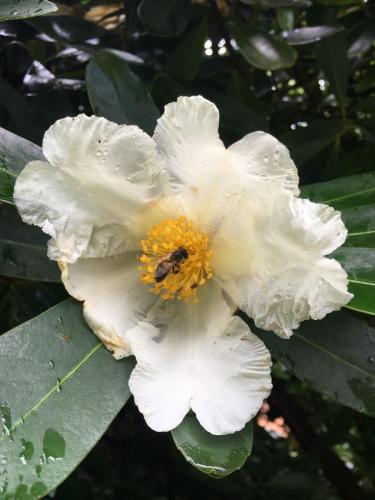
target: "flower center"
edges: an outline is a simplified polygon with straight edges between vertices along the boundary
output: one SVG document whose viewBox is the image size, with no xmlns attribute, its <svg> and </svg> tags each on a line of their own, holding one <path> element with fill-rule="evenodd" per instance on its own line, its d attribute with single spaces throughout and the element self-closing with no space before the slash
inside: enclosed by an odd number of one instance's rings
<svg viewBox="0 0 375 500">
<path fill-rule="evenodd" d="M 166 300 L 174 298 L 187 300 L 192 299 L 197 302 L 197 288 L 203 284 L 212 277 L 212 271 L 210 263 L 212 252 L 209 248 L 209 239 L 207 235 L 202 234 L 192 222 L 182 216 L 178 219 L 165 220 L 151 228 L 147 234 L 147 239 L 141 241 L 143 254 L 139 259 L 142 264 L 138 267 L 142 274 L 141 279 L 143 283 L 153 285 L 152 292 L 159 295 Z"/>
</svg>

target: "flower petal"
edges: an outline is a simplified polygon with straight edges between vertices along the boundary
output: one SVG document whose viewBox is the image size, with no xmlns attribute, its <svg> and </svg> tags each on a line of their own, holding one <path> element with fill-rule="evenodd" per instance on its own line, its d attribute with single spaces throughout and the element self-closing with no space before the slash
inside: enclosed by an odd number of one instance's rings
<svg viewBox="0 0 375 500">
<path fill-rule="evenodd" d="M 166 180 L 162 171 L 153 140 L 136 127 L 114 124 L 102 118 L 81 116 L 74 118 L 66 118 L 58 121 L 46 133 L 43 145 L 45 155 L 53 164 L 42 162 L 30 162 L 17 179 L 14 198 L 24 222 L 38 225 L 53 238 L 49 241 L 49 255 L 52 259 L 73 262 L 80 257 L 92 257 L 113 255 L 133 248 L 140 243 L 131 241 L 127 229 L 138 210 L 159 197 L 166 188 Z"/>
<path fill-rule="evenodd" d="M 152 309 L 146 319 L 128 333 L 127 338 L 137 359 L 137 364 L 130 377 L 129 386 L 136 403 L 150 427 L 157 431 L 168 431 L 178 426 L 191 407 L 201 424 L 211 434 L 227 434 L 240 430 L 257 412 L 271 389 L 270 370 L 271 361 L 269 353 L 262 342 L 249 331 L 245 323 L 240 318 L 231 316 L 232 310 L 224 300 L 218 286 L 206 285 L 202 290 L 198 304 L 176 302 L 163 304 Z"/>
<path fill-rule="evenodd" d="M 319 319 L 348 303 L 352 296 L 347 290 L 348 281 L 346 273 L 336 261 L 323 257 L 345 242 L 346 230 L 339 213 L 328 206 L 284 195 L 275 199 L 273 210 L 265 215 L 262 223 L 253 224 L 251 237 L 255 242 L 248 260 L 247 269 L 242 275 L 229 277 L 228 273 L 220 273 L 220 266 L 216 273 L 217 279 L 236 304 L 254 319 L 257 326 L 266 330 L 271 330 L 284 337 L 289 337 L 302 321 L 310 318 Z"/>
<path fill-rule="evenodd" d="M 144 318 L 157 299 L 140 281 L 137 269 L 137 255 L 134 251 L 129 253 L 103 258 L 80 259 L 74 264 L 59 263 L 62 270 L 62 280 L 69 294 L 79 300 L 84 302 L 84 315 L 89 325 L 97 336 L 101 339 L 108 349 L 114 352 L 114 357 L 118 359 L 131 353 L 126 338 L 126 332 Z"/>
<path fill-rule="evenodd" d="M 269 180 L 277 180 L 285 189 L 290 190 L 293 194 L 298 195 L 299 191 L 298 185 L 299 181 L 298 172 L 296 167 L 290 156 L 288 149 L 273 136 L 261 131 L 257 131 L 247 135 L 239 141 L 230 146 L 228 150 L 236 156 L 238 162 L 242 165 L 244 169 L 250 176 L 266 182 Z"/>
<path fill-rule="evenodd" d="M 158 120 L 154 135 L 154 139 L 157 145 L 158 151 L 165 160 L 168 170 L 173 182 L 179 185 L 183 184 L 193 187 L 199 186 L 200 176 L 213 166 L 218 155 L 225 152 L 224 146 L 218 135 L 219 113 L 214 104 L 200 96 L 179 97 L 177 101 L 166 105 L 164 113 Z"/>
</svg>

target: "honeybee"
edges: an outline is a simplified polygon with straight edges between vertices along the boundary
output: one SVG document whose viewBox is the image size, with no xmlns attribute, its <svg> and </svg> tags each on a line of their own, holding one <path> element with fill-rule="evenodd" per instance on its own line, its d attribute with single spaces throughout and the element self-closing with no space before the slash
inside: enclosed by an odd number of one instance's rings
<svg viewBox="0 0 375 500">
<path fill-rule="evenodd" d="M 169 254 L 159 262 L 155 270 L 154 278 L 157 283 L 161 282 L 168 276 L 170 272 L 178 273 L 179 264 L 188 258 L 188 253 L 186 249 L 182 247 L 180 247 L 175 250 Z"/>
</svg>

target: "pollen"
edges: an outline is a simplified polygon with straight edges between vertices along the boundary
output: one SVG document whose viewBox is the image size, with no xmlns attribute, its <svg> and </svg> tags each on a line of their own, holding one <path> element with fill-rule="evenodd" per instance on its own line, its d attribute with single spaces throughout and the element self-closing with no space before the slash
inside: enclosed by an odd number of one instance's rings
<svg viewBox="0 0 375 500">
<path fill-rule="evenodd" d="M 167 300 L 175 298 L 180 300 L 197 302 L 197 289 L 206 283 L 212 276 L 211 260 L 212 252 L 209 247 L 209 237 L 201 233 L 194 223 L 182 216 L 177 219 L 167 219 L 152 227 L 147 234 L 147 239 L 141 241 L 141 248 L 143 253 L 139 258 L 140 264 L 138 268 L 141 273 L 141 280 L 144 284 L 151 285 L 151 292 L 160 295 L 162 299 Z"/>
</svg>

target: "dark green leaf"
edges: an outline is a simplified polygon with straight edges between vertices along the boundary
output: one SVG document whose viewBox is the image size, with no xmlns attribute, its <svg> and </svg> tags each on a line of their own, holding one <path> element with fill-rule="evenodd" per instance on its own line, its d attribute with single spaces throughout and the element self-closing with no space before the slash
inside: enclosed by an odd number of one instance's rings
<svg viewBox="0 0 375 500">
<path fill-rule="evenodd" d="M 243 57 L 252 65 L 257 68 L 265 70 L 274 70 L 282 68 L 289 68 L 295 64 L 297 57 L 297 53 L 294 48 L 290 46 L 283 41 L 270 34 L 261 31 L 248 24 L 242 22 L 232 21 L 229 24 L 231 34 L 236 42 Z"/>
<path fill-rule="evenodd" d="M 230 435 L 225 435 L 219 436 L 210 434 L 201 427 L 195 416 L 189 414 L 177 428 L 172 431 L 172 436 L 177 447 L 189 463 L 204 473 L 216 478 L 222 478 L 241 468 L 251 452 L 253 439 L 252 422 L 248 423 L 243 430 Z"/>
<path fill-rule="evenodd" d="M 371 416 L 375 416 L 375 331 L 365 323 L 351 316 L 347 313 L 340 311 L 329 315 L 322 320 L 316 321 L 311 320 L 303 323 L 289 341 L 281 339 L 271 332 L 263 332 L 251 326 L 271 351 L 274 356 L 288 366 L 301 380 L 306 381 L 316 390 L 333 398 L 340 403 Z"/>
<path fill-rule="evenodd" d="M 220 112 L 220 126 L 223 131 L 230 134 L 230 137 L 234 140 L 238 140 L 248 133 L 258 130 L 262 130 L 267 131 L 268 129 L 266 114 L 260 110 L 256 108 L 255 109 L 248 105 L 243 104 L 237 99 L 228 95 L 224 95 L 217 92 L 212 91 L 208 93 L 208 98 L 215 102 Z"/>
<path fill-rule="evenodd" d="M 161 36 L 178 36 L 185 30 L 189 22 L 191 14 L 191 0 L 143 0 L 140 4 L 138 10 L 138 15 L 143 25 L 153 34 Z"/>
<path fill-rule="evenodd" d="M 375 248 L 375 204 L 371 205 L 365 205 L 356 207 L 348 208 L 342 210 L 342 217 L 348 230 L 348 236 L 345 245 L 352 247 L 366 247 Z M 373 197 L 375 199 L 375 193 Z M 374 265 L 375 267 L 375 260 Z"/>
<path fill-rule="evenodd" d="M 285 31 L 292 30 L 294 27 L 295 15 L 294 17 L 295 11 L 291 8 L 286 7 L 277 8 L 276 14 L 277 16 L 277 21 L 280 28 L 280 29 Z"/>
<path fill-rule="evenodd" d="M 349 278 L 349 291 L 355 295 L 347 307 L 368 314 L 375 315 L 375 248 L 358 248 L 342 247 L 335 251 L 332 257 L 336 258 L 342 265 L 348 274 Z"/>
<path fill-rule="evenodd" d="M 349 36 L 349 45 L 348 58 L 361 58 L 366 52 L 370 50 L 372 46 L 375 39 L 375 26 L 371 17 L 365 18 L 355 26 L 355 28 L 350 31 Z"/>
<path fill-rule="evenodd" d="M 30 140 L 37 143 L 41 138 L 39 123 L 35 123 L 35 116 L 29 102 L 24 95 L 16 91 L 12 85 L 0 75 L 0 103 L 7 111 L 12 121 L 13 127 L 17 132 L 22 133 Z"/>
<path fill-rule="evenodd" d="M 290 149 L 292 157 L 298 166 L 300 166 L 306 163 L 332 143 L 341 135 L 344 128 L 344 124 L 341 120 L 335 119 L 321 119 L 310 122 L 307 127 L 302 128 L 298 128 L 283 135 L 282 140 L 288 147 Z"/>
<path fill-rule="evenodd" d="M 317 202 L 326 203 L 338 209 L 354 207 L 369 204 L 375 203 L 375 172 L 340 178 L 322 183 L 313 184 L 302 187 L 302 196 Z"/>
<path fill-rule="evenodd" d="M 343 30 L 343 28 L 339 26 L 313 26 L 309 27 L 305 27 L 283 32 L 283 36 L 286 42 L 291 45 L 302 45 L 311 43 L 316 42 L 329 37 Z"/>
<path fill-rule="evenodd" d="M 56 282 L 60 282 L 60 273 L 57 264 L 47 258 L 47 243 L 48 237 L 38 228 L 23 223 L 15 208 L 7 205 L 0 205 L 0 275 L 40 281 Z"/>
<path fill-rule="evenodd" d="M 16 492 L 23 491 L 23 498 L 38 498 L 53 489 L 65 479 L 97 442 L 129 397 L 128 380 L 133 365 L 131 360 L 115 361 L 89 329 L 83 319 L 80 305 L 72 300 L 68 300 L 0 337 L 0 377 L 1 383 L 0 412 L 0 486 L 3 500 L 18 498 Z"/>
<path fill-rule="evenodd" d="M 48 35 L 54 39 L 70 44 L 83 42 L 94 39 L 97 39 L 105 35 L 106 31 L 98 25 L 76 16 L 60 15 L 56 16 L 50 16 L 42 17 L 28 21 L 29 24 L 39 31 Z"/>
<path fill-rule="evenodd" d="M 0 127 L 0 201 L 13 204 L 13 193 L 14 185 L 17 175 L 30 160 L 44 160 L 42 149 L 38 146 Z"/>
<path fill-rule="evenodd" d="M 20 0 L 16 1 L 12 0 L 1 0 L 0 11 L 0 20 L 15 19 L 26 18 L 35 16 L 39 16 L 45 14 L 58 10 L 55 4 L 47 0 Z"/>
<path fill-rule="evenodd" d="M 119 52 L 115 51 L 101 50 L 94 55 L 86 69 L 87 88 L 91 105 L 95 114 L 121 124 L 137 125 L 145 131 L 151 134 L 154 130 L 159 113 L 148 91 L 121 56 Z"/>
<path fill-rule="evenodd" d="M 178 79 L 186 81 L 191 81 L 196 77 L 202 57 L 202 49 L 204 42 L 208 35 L 208 19 L 206 16 L 197 24 L 192 27 L 185 35 L 183 39 L 179 44 L 165 68 L 166 72 Z"/>
<path fill-rule="evenodd" d="M 308 7 L 312 4 L 311 0 L 241 0 L 241 2 L 246 4 L 251 5 L 265 9 L 283 7 Z"/>
<path fill-rule="evenodd" d="M 316 46 L 316 53 L 319 67 L 321 67 L 336 97 L 343 116 L 345 115 L 346 99 L 349 71 L 348 57 L 347 50 L 347 45 L 344 33 L 339 33 L 326 40 L 321 40 Z"/>
</svg>

